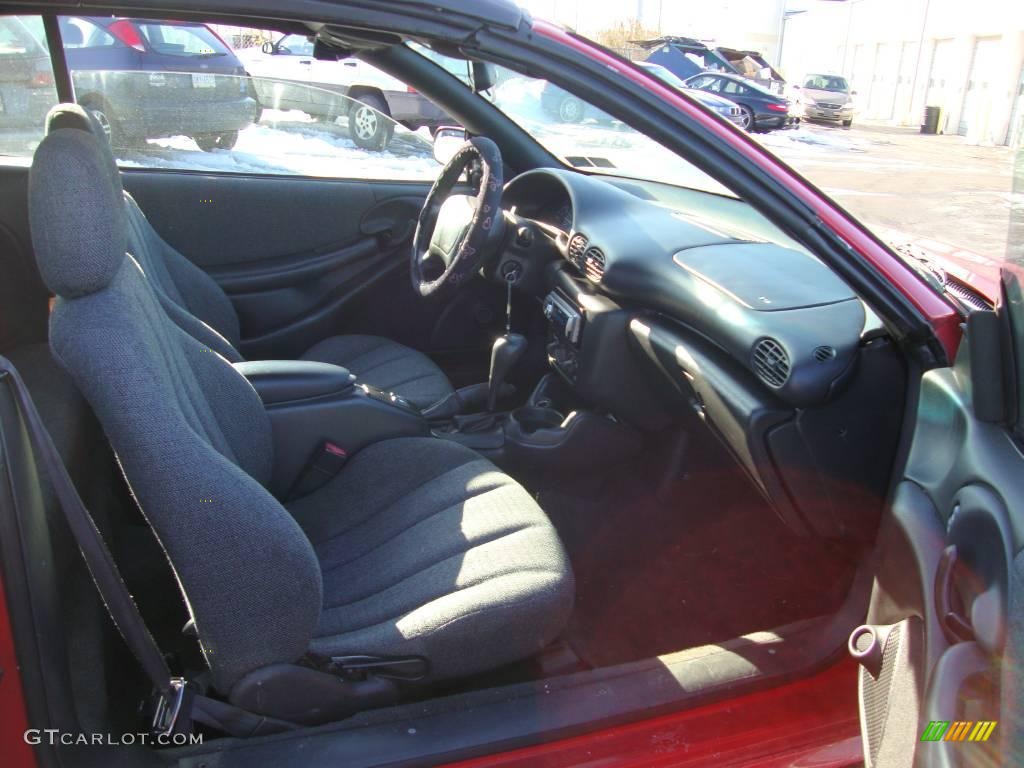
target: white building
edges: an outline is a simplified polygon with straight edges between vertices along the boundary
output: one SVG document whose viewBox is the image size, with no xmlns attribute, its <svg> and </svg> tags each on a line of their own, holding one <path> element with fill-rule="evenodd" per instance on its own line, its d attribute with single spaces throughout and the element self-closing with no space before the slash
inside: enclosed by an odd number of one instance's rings
<svg viewBox="0 0 1024 768">
<path fill-rule="evenodd" d="M 857 92 L 860 117 L 914 126 L 921 123 L 925 106 L 937 106 L 943 109 L 940 128 L 943 132 L 963 134 L 971 143 L 1020 145 L 1024 140 L 1024 2 L 1017 0 L 886 0 L 846 0 L 842 2 L 814 0 L 805 13 L 791 16 L 786 24 L 782 62 L 783 73 L 794 82 L 811 71 L 844 74 Z"/>
<path fill-rule="evenodd" d="M 519 0 L 520 5 L 528 9 L 534 16 L 570 26 L 585 35 L 592 37 L 620 22 L 637 19 L 646 27 L 664 34 L 709 40 L 726 47 L 757 51 L 773 63 L 777 60 L 783 13 L 787 0 L 678 0 Z"/>
</svg>

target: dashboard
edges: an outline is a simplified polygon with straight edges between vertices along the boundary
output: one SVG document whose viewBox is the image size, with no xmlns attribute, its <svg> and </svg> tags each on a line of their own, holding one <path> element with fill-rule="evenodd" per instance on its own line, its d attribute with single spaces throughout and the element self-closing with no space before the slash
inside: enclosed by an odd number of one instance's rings
<svg viewBox="0 0 1024 768">
<path fill-rule="evenodd" d="M 681 410 L 696 415 L 726 446 L 783 519 L 795 530 L 842 537 L 861 529 L 876 501 L 851 506 L 847 487 L 868 487 L 883 499 L 902 415 L 906 376 L 903 359 L 876 316 L 828 267 L 785 235 L 760 226 L 744 203 L 700 193 L 684 205 L 666 202 L 642 183 L 584 175 L 567 169 L 537 169 L 518 176 L 506 185 L 502 204 L 517 232 L 495 268 L 505 277 L 512 262 L 522 279 L 516 285 L 539 298 L 548 326 L 548 361 L 586 405 L 646 431 L 665 428 Z M 818 499 L 812 510 L 796 503 L 798 485 L 807 484 L 805 497 Z"/>
<path fill-rule="evenodd" d="M 589 291 L 670 318 L 702 334 L 747 369 L 778 398 L 795 405 L 807 406 L 824 401 L 853 362 L 868 316 L 864 305 L 833 272 L 807 252 L 731 231 L 693 215 L 640 198 L 601 179 L 555 169 L 544 169 L 520 175 L 506 187 L 504 208 L 541 226 L 543 235 Z"/>
</svg>

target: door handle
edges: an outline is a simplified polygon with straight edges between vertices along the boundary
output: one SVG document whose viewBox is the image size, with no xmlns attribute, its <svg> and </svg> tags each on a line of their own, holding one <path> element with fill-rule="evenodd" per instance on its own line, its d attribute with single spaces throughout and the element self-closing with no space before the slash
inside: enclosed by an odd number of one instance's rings
<svg viewBox="0 0 1024 768">
<path fill-rule="evenodd" d="M 944 635 L 951 644 L 974 641 L 975 637 L 974 629 L 969 621 L 954 608 L 952 600 L 954 586 L 953 581 L 958 561 L 958 551 L 956 545 L 949 545 L 943 551 L 936 570 L 935 585 L 935 597 L 937 616 Z"/>
<path fill-rule="evenodd" d="M 343 66 L 349 67 L 353 67 L 353 68 L 358 66 L 357 62 L 349 61 L 345 61 L 344 63 L 343 61 Z"/>
<path fill-rule="evenodd" d="M 306 59 L 302 60 L 299 60 L 299 64 L 306 65 L 310 65 L 312 64 L 312 60 Z"/>
</svg>

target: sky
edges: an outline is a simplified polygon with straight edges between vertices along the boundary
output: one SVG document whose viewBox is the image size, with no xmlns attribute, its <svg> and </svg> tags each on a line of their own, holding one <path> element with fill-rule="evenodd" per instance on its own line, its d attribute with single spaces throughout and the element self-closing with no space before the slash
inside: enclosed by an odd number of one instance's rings
<svg viewBox="0 0 1024 768">
<path fill-rule="evenodd" d="M 639 19 L 649 28 L 660 29 L 663 33 L 697 37 L 702 39 L 723 38 L 739 35 L 745 37 L 750 33 L 777 33 L 781 12 L 787 0 L 519 0 L 520 4 L 535 16 L 571 26 L 586 35 L 594 36 L 597 32 L 612 27 L 620 20 Z M 805 7 L 812 0 L 788 0 L 789 7 Z"/>
</svg>

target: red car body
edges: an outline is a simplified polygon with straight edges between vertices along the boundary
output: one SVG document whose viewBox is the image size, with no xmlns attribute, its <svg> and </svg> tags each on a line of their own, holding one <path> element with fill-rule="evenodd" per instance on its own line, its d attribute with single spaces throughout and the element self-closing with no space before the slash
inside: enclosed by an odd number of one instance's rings
<svg viewBox="0 0 1024 768">
<path fill-rule="evenodd" d="M 756 693 L 681 712 L 596 731 L 581 736 L 457 763 L 464 768 L 506 768 L 598 765 L 607 768 L 698 765 L 779 767 L 810 764 L 822 768 L 854 765 L 863 761 L 857 706 L 856 664 L 843 660 L 812 677 Z M 917 308 L 936 333 L 951 360 L 955 354 L 961 337 L 961 318 L 957 310 L 921 280 L 918 274 L 828 197 L 747 136 L 724 125 L 672 89 L 647 76 L 605 50 L 554 25 L 537 20 L 533 31 L 628 78 L 638 88 L 652 92 L 704 127 L 782 185 L 807 206 L 859 256 L 868 261 Z M 15 654 L 11 622 L 0 587 L 0 741 L 4 746 L 5 765 L 11 768 L 29 768 L 35 765 L 33 753 L 23 736 L 28 723 Z M 992 300 L 998 292 L 998 264 L 958 253 L 936 254 L 961 270 L 957 275 Z"/>
</svg>

